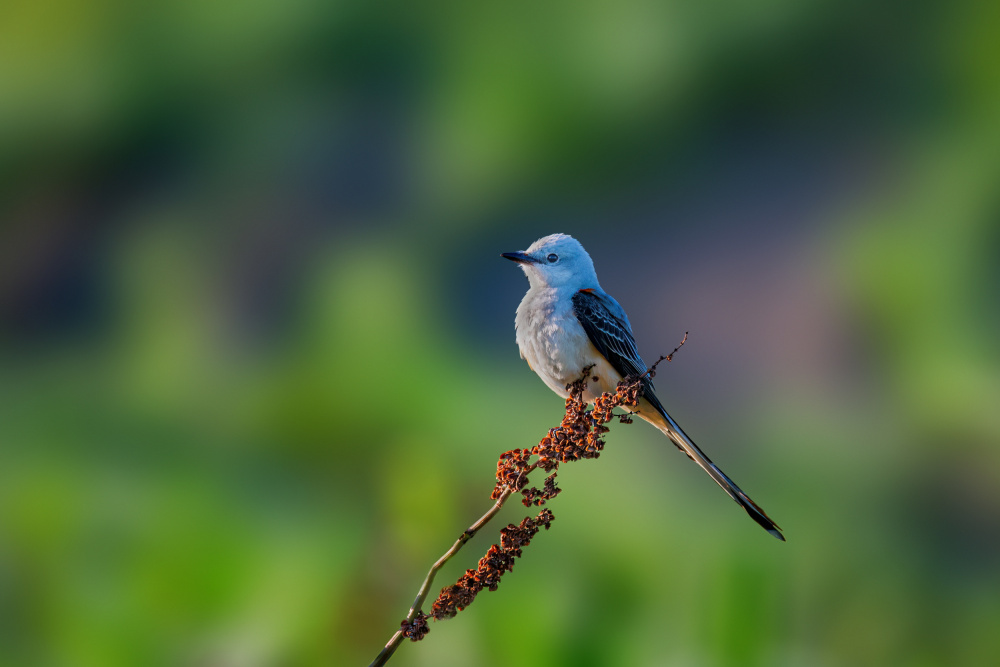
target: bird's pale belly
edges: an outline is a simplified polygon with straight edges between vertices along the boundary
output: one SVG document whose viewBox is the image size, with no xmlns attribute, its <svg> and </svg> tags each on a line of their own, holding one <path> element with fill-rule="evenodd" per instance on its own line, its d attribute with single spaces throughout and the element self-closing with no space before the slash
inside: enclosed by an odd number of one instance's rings
<svg viewBox="0 0 1000 667">
<path fill-rule="evenodd" d="M 605 391 L 613 391 L 620 377 L 611 365 L 594 347 L 575 317 L 571 321 L 567 318 L 553 318 L 544 326 L 536 328 L 533 336 L 521 336 L 519 327 L 518 342 L 523 356 L 530 366 L 549 388 L 563 398 L 569 396 L 565 386 L 583 377 L 583 369 L 591 365 L 590 374 L 591 379 L 584 397 L 589 402 Z"/>
</svg>

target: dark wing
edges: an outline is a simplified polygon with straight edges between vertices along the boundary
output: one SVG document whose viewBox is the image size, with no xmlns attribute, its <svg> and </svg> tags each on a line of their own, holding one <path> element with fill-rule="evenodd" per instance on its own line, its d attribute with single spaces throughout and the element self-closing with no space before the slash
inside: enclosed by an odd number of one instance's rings
<svg viewBox="0 0 1000 667">
<path fill-rule="evenodd" d="M 630 326 L 622 308 L 609 296 L 601 294 L 594 290 L 579 290 L 572 298 L 574 312 L 595 348 L 601 353 L 622 377 L 643 375 L 647 369 L 637 350 Z M 651 380 L 646 376 L 642 381 L 645 396 L 651 396 L 653 387 Z"/>
</svg>

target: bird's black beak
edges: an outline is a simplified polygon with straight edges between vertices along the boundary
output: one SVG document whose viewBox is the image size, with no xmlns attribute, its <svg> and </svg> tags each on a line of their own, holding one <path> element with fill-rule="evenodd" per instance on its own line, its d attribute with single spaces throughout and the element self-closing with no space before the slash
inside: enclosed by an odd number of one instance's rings
<svg viewBox="0 0 1000 667">
<path fill-rule="evenodd" d="M 501 253 L 501 256 L 512 261 L 523 264 L 536 263 L 539 261 L 522 251 L 518 251 L 516 252 L 509 252 Z"/>
</svg>

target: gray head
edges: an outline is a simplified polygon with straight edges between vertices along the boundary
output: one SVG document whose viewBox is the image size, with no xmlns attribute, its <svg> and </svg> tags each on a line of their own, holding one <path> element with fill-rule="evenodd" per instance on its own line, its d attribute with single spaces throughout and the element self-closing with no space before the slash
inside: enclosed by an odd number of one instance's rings
<svg viewBox="0 0 1000 667">
<path fill-rule="evenodd" d="M 578 241 L 566 234 L 553 234 L 536 240 L 526 251 L 502 253 L 502 256 L 518 263 L 527 276 L 531 287 L 567 287 L 574 290 L 599 287 L 593 263 L 589 255 Z"/>
</svg>

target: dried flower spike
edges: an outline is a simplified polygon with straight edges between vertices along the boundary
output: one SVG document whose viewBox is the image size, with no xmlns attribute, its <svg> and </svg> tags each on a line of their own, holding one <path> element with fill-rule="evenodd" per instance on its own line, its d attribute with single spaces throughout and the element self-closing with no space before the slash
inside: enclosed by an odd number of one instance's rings
<svg viewBox="0 0 1000 667">
<path fill-rule="evenodd" d="M 613 414 L 614 407 L 636 408 L 642 389 L 641 378 L 626 378 L 619 382 L 614 392 L 605 392 L 595 400 L 593 409 L 583 400 L 590 369 L 585 369 L 580 379 L 567 387 L 570 393 L 566 401 L 564 416 L 559 426 L 553 429 L 533 448 L 511 450 L 502 454 L 497 462 L 496 483 L 490 497 L 497 502 L 488 512 L 462 534 L 449 550 L 431 568 L 406 619 L 401 622 L 399 630 L 376 658 L 371 667 L 384 665 L 403 639 L 422 640 L 429 631 L 428 618 L 439 620 L 453 617 L 471 604 L 483 589 L 496 590 L 503 575 L 511 571 L 516 560 L 540 529 L 549 529 L 554 519 L 552 511 L 546 507 L 534 518 L 526 517 L 518 524 L 509 524 L 500 531 L 500 543 L 492 545 L 474 569 L 468 569 L 455 583 L 442 589 L 432 605 L 429 616 L 421 610 L 436 572 L 497 513 L 510 495 L 520 492 L 525 506 L 541 505 L 557 496 L 561 491 L 556 482 L 556 471 L 561 463 L 599 456 L 605 445 L 602 436 L 609 430 L 606 424 L 616 417 L 625 424 L 631 422 L 631 417 Z M 538 466 L 548 473 L 541 488 L 527 488 L 529 474 Z"/>
</svg>

